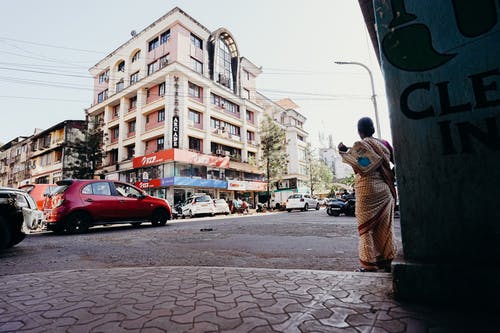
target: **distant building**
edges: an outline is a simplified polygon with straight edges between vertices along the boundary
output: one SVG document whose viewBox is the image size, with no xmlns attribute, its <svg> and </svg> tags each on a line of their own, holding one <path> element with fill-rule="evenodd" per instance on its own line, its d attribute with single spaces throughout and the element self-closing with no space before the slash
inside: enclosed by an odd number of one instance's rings
<svg viewBox="0 0 500 333">
<path fill-rule="evenodd" d="M 47 183 L 54 183 L 57 181 L 71 176 L 67 169 L 69 164 L 75 157 L 71 156 L 67 144 L 74 141 L 78 138 L 82 138 L 82 132 L 86 125 L 86 121 L 82 120 L 66 120 L 55 125 L 45 130 L 39 131 L 35 135 L 30 138 L 30 165 L 31 173 L 29 182 L 38 184 Z"/>
<path fill-rule="evenodd" d="M 29 161 L 29 137 L 23 136 L 19 136 L 0 147 L 0 186 L 11 187 L 18 187 L 28 180 L 29 181 L 30 174 Z"/>
<path fill-rule="evenodd" d="M 320 148 L 318 151 L 320 159 L 324 161 L 334 174 L 334 178 L 338 180 L 348 177 L 353 174 L 353 169 L 347 164 L 342 162 L 342 159 L 336 147 L 334 147 L 332 136 L 329 136 L 328 147 L 326 148 Z"/>
<path fill-rule="evenodd" d="M 82 134 L 82 129 L 86 126 L 86 122 L 82 120 L 66 120 L 55 125 L 45 130 L 36 129 L 35 134 L 29 137 L 19 137 L 0 147 L 0 186 L 16 187 L 32 183 L 53 183 L 71 175 L 67 173 L 67 166 L 69 161 L 74 158 L 68 154 L 67 143 L 72 142 Z"/>
</svg>

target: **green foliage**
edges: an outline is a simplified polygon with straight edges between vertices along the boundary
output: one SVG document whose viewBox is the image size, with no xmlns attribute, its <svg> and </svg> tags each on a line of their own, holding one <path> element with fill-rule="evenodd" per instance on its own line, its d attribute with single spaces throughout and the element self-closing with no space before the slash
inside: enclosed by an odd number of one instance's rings
<svg viewBox="0 0 500 333">
<path fill-rule="evenodd" d="M 322 192 L 326 190 L 331 186 L 333 179 L 333 174 L 330 168 L 326 164 L 325 162 L 315 157 L 314 158 L 314 153 L 310 143 L 308 143 L 305 150 L 305 157 L 308 164 L 309 181 L 308 182 L 310 189 L 311 195 L 314 195 L 314 191 L 320 191 Z"/>
<path fill-rule="evenodd" d="M 86 127 L 82 132 L 82 137 L 67 143 L 69 155 L 65 178 L 68 177 L 79 179 L 93 179 L 97 168 L 102 164 L 102 160 L 104 156 L 104 152 L 102 148 L 103 134 L 98 122 L 96 120 L 86 125 Z"/>
<path fill-rule="evenodd" d="M 352 187 L 354 186 L 354 179 L 355 175 L 353 174 L 350 175 L 350 176 L 342 180 L 341 183 L 349 186 Z"/>
<path fill-rule="evenodd" d="M 277 124 L 270 116 L 266 115 L 265 119 L 261 123 L 260 133 L 261 149 L 262 153 L 260 161 L 261 165 L 266 171 L 266 175 L 268 191 L 269 192 L 271 182 L 278 181 L 287 173 L 288 167 L 288 155 L 286 151 L 287 142 L 286 137 L 286 131 Z"/>
</svg>

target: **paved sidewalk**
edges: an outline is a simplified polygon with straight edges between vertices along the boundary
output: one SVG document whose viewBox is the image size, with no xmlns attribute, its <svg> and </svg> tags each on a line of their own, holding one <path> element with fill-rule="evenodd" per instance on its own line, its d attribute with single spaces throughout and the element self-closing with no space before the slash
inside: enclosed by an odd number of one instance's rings
<svg viewBox="0 0 500 333">
<path fill-rule="evenodd" d="M 0 277 L 0 332 L 286 332 L 479 332 L 493 323 L 488 316 L 482 317 L 465 312 L 461 314 L 434 308 L 403 305 L 391 299 L 391 274 L 288 270 L 194 267 L 148 267 L 65 271 L 4 276 Z"/>
</svg>

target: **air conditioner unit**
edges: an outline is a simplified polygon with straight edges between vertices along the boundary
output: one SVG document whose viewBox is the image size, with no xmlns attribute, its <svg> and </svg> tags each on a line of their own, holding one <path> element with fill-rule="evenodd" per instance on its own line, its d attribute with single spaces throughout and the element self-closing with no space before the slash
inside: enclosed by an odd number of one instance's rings
<svg viewBox="0 0 500 333">
<path fill-rule="evenodd" d="M 216 155 L 222 155 L 223 154 L 223 150 L 221 149 L 217 149 L 216 151 Z"/>
<path fill-rule="evenodd" d="M 231 155 L 230 151 L 224 151 L 224 155 L 226 156 L 230 156 Z"/>
</svg>

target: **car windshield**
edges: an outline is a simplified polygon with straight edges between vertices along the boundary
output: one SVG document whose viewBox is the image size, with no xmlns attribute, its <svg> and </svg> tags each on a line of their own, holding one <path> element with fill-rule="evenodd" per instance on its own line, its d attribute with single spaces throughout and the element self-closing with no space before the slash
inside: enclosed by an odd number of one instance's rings
<svg viewBox="0 0 500 333">
<path fill-rule="evenodd" d="M 195 202 L 210 202 L 211 200 L 212 199 L 208 196 L 205 196 L 201 197 L 197 197 L 195 198 Z"/>
</svg>

